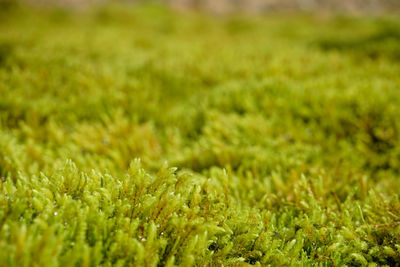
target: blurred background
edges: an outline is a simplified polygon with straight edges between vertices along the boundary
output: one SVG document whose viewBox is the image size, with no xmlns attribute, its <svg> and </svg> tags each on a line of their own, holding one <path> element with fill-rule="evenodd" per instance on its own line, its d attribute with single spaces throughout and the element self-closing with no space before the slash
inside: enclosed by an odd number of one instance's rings
<svg viewBox="0 0 400 267">
<path fill-rule="evenodd" d="M 380 13 L 384 12 L 397 13 L 400 11 L 400 0 L 157 0 L 75 0 L 0 0 L 3 5 L 10 5 L 23 2 L 27 2 L 36 5 L 57 5 L 74 8 L 84 8 L 96 4 L 101 4 L 113 2 L 138 3 L 139 2 L 156 2 L 170 5 L 175 8 L 182 9 L 199 9 L 208 11 L 214 13 L 246 12 L 253 13 L 263 13 L 275 11 L 306 11 L 350 13 L 354 14 L 361 13 Z"/>
</svg>

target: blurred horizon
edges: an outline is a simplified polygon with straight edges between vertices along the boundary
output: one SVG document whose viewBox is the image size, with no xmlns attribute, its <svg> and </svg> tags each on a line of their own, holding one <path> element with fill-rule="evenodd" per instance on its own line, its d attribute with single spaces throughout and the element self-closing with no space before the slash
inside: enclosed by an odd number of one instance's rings
<svg viewBox="0 0 400 267">
<path fill-rule="evenodd" d="M 199 10 L 217 14 L 234 13 L 248 13 L 252 14 L 259 13 L 261 14 L 278 11 L 327 13 L 370 14 L 379 14 L 392 13 L 397 14 L 400 10 L 400 1 L 394 0 L 216 0 L 124 0 L 0 0 L 0 3 L 4 6 L 20 5 L 49 6 L 61 7 L 74 9 L 89 8 L 96 5 L 113 4 L 142 4 L 151 3 L 167 5 L 173 8 L 183 10 Z"/>
</svg>

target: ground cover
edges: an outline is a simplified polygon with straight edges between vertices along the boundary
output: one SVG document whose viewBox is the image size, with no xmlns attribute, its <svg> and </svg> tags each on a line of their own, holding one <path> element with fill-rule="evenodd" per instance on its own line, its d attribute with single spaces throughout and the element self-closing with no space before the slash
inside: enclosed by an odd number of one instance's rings
<svg viewBox="0 0 400 267">
<path fill-rule="evenodd" d="M 333 266 L 400 265 L 400 139 L 400 19 L 395 17 L 362 17 L 274 14 L 253 17 L 234 15 L 215 16 L 195 13 L 180 13 L 156 6 L 110 6 L 72 12 L 60 9 L 33 10 L 24 8 L 3 9 L 0 16 L 0 263 L 7 266 L 248 266 L 277 266 L 298 265 Z"/>
</svg>

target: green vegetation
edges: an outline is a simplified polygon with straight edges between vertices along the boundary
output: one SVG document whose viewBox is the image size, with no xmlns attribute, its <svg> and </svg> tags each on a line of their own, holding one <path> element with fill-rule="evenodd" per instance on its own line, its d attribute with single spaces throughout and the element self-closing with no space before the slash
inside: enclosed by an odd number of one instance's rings
<svg viewBox="0 0 400 267">
<path fill-rule="evenodd" d="M 302 15 L 271 15 L 264 17 L 225 16 L 219 17 L 175 12 L 154 6 L 122 7 L 117 6 L 84 11 L 7 9 L 0 14 L 0 266 L 7 266 L 275 266 L 399 266 L 400 258 L 400 20 L 395 17 L 367 18 L 329 17 Z"/>
</svg>

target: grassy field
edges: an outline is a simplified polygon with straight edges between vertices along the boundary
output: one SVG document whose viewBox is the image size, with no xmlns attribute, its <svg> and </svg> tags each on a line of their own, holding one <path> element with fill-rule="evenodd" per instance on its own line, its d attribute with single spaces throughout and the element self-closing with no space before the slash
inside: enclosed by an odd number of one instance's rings
<svg viewBox="0 0 400 267">
<path fill-rule="evenodd" d="M 84 11 L 8 9 L 0 12 L 0 266 L 297 266 L 400 266 L 400 47 L 400 17 L 348 17 L 287 14 L 251 17 L 229 15 L 218 17 L 195 13 L 179 13 L 157 6 L 112 6 Z"/>
</svg>

